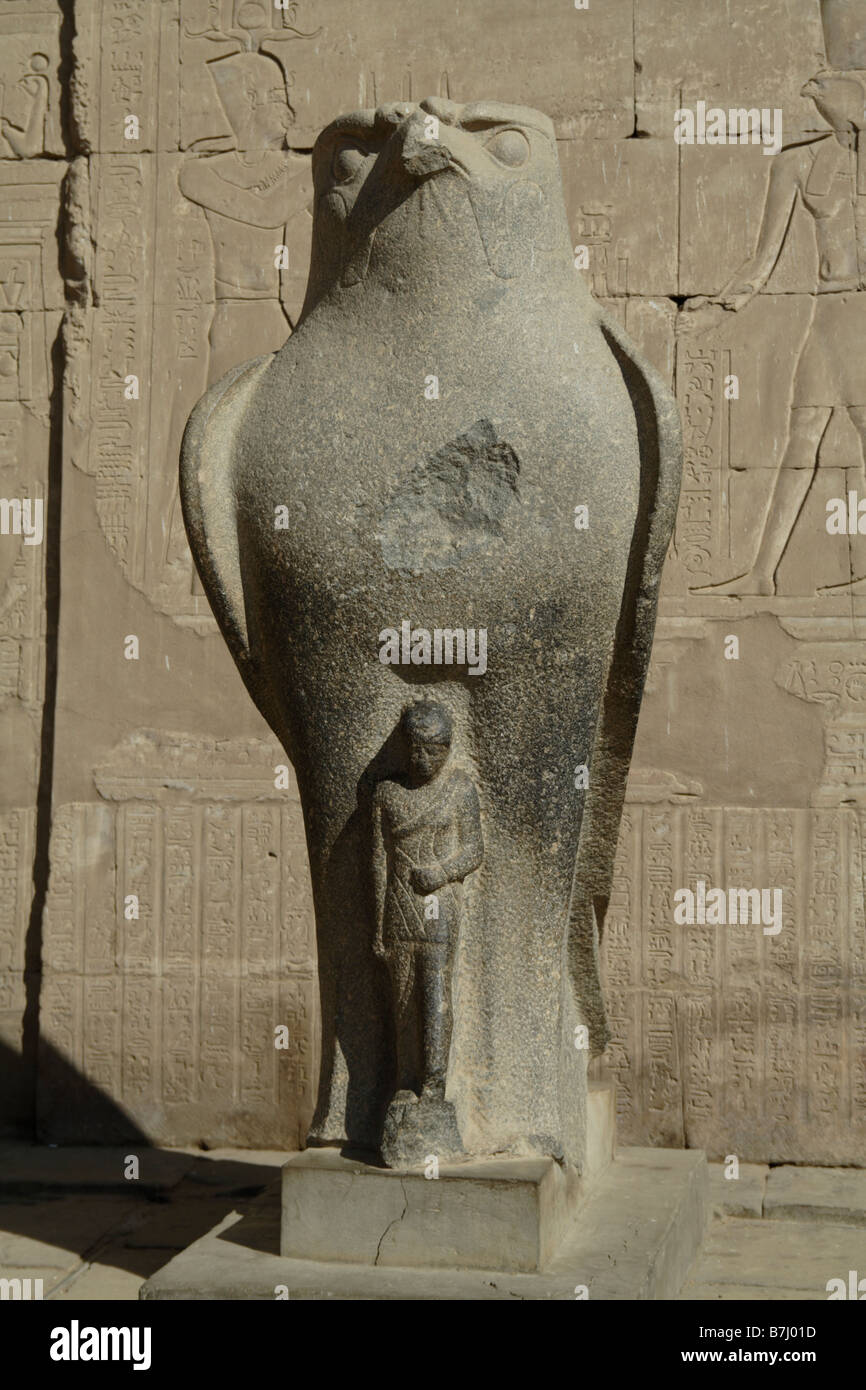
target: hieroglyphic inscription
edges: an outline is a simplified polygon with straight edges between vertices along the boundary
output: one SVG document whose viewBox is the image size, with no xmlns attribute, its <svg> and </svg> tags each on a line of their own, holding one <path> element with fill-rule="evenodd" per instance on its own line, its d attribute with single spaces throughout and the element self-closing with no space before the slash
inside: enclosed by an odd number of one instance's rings
<svg viewBox="0 0 866 1390">
<path fill-rule="evenodd" d="M 620 1141 L 659 1144 L 685 1141 L 721 1157 L 730 1151 L 781 1160 L 795 1149 L 805 1162 L 854 1162 L 866 1136 L 866 960 L 861 812 L 855 807 L 805 810 L 630 805 L 626 809 L 617 856 L 616 890 L 605 947 L 605 974 L 614 1041 L 609 1053 L 610 1068 L 626 1098 L 620 1107 Z M 780 887 L 783 895 L 782 930 L 766 936 L 760 924 L 674 925 L 671 887 L 693 887 L 700 878 L 710 887 Z"/>
<path fill-rule="evenodd" d="M 140 529 L 132 521 L 138 514 L 143 473 L 142 404 L 133 397 L 129 376 L 141 377 L 147 361 L 147 332 L 143 317 L 146 212 L 149 190 L 145 163 L 138 157 L 101 159 L 98 181 L 100 238 L 96 269 L 96 289 L 102 307 L 95 324 L 91 408 L 90 467 L 96 476 L 96 505 L 103 531 L 113 552 L 132 575 L 140 574 Z"/>
<path fill-rule="evenodd" d="M 716 924 L 697 923 L 684 935 L 682 955 L 684 977 L 690 982 L 692 992 L 686 1002 L 683 1056 L 684 1115 L 687 1130 L 712 1116 L 715 1106 L 716 1079 L 719 1071 L 718 1008 L 715 986 L 720 974 L 721 958 L 719 936 L 720 929 Z M 722 816 L 718 810 L 698 806 L 683 819 L 684 853 L 684 885 L 696 892 L 698 880 L 704 882 L 708 888 L 720 886 L 720 845 Z"/>
<path fill-rule="evenodd" d="M 611 220 L 611 205 L 603 207 L 590 206 L 581 208 L 576 220 L 575 239 L 576 246 L 586 246 L 589 258 L 590 282 L 594 296 L 603 298 L 628 294 L 628 249 L 623 241 L 614 241 Z"/>
<path fill-rule="evenodd" d="M 763 813 L 762 820 L 765 837 L 767 881 L 782 890 L 786 926 L 764 951 L 763 976 L 765 981 L 764 1008 L 764 1067 L 771 1115 L 782 1136 L 787 1133 L 789 1143 L 794 1146 L 800 1096 L 797 1062 L 800 1051 L 800 951 L 796 932 L 789 928 L 803 920 L 802 871 L 800 848 L 805 841 L 804 813 L 772 809 Z"/>
<path fill-rule="evenodd" d="M 762 1102 L 759 1040 L 761 1023 L 756 981 L 760 972 L 762 934 L 760 925 L 740 921 L 726 924 L 723 931 L 726 990 L 723 1009 L 723 1034 L 725 1054 L 725 1087 L 726 1107 L 731 1114 L 745 1115 L 759 1122 Z M 754 811 L 729 810 L 725 816 L 723 841 L 726 885 L 737 887 L 763 884 L 765 880 L 759 874 L 757 839 L 761 824 Z"/>
<path fill-rule="evenodd" d="M 46 667 L 46 568 L 50 561 L 50 403 L 53 380 L 52 348 L 59 328 L 63 295 L 56 239 L 64 161 L 55 157 L 64 151 L 59 129 L 58 36 L 61 16 L 56 6 L 37 2 L 5 4 L 0 11 L 0 398 L 0 496 L 29 505 L 32 517 L 41 513 L 38 544 L 17 534 L 5 515 L 0 544 L 0 740 L 4 749 L 0 793 L 0 1036 L 14 1058 L 0 1077 L 0 1122 L 8 1130 L 31 1131 L 33 1120 L 33 1051 L 25 1046 L 26 1018 L 35 1023 L 38 986 L 38 921 L 32 917 L 40 747 Z"/>
<path fill-rule="evenodd" d="M 159 73 L 161 12 L 168 11 L 168 6 L 154 6 L 143 0 L 102 0 L 96 32 L 100 64 L 97 86 L 99 121 L 98 149 L 103 152 L 120 151 L 129 148 L 126 122 L 130 115 L 138 117 L 139 150 L 155 150 L 158 140 L 157 120 L 164 113 L 160 112 L 158 77 Z M 172 18 L 165 12 L 163 22 Z"/>
<path fill-rule="evenodd" d="M 605 1058 L 617 1075 L 616 1101 L 618 1114 L 630 1119 L 635 1115 L 638 1102 L 636 1094 L 636 1067 L 640 1041 L 637 1011 L 639 1002 L 634 989 L 639 961 L 636 937 L 635 903 L 639 892 L 637 846 L 630 808 L 626 806 L 622 821 L 622 830 L 616 852 L 610 899 L 604 929 L 606 976 L 610 992 L 608 1016 L 611 1038 Z"/>
<path fill-rule="evenodd" d="M 806 1018 L 813 1084 L 809 1091 L 807 1119 L 813 1123 L 832 1123 L 842 1109 L 843 993 L 842 962 L 843 935 L 839 930 L 847 905 L 842 863 L 842 830 L 838 813 L 833 811 L 817 811 L 815 815 L 809 858 L 806 965 L 808 992 Z"/>
<path fill-rule="evenodd" d="M 703 346 L 681 337 L 677 352 L 677 392 L 683 428 L 684 464 L 682 488 L 673 550 L 691 588 L 709 582 L 714 576 L 720 560 L 724 563 L 731 553 L 729 488 L 730 430 L 730 403 L 725 396 L 725 380 L 731 375 L 730 350 Z"/>
<path fill-rule="evenodd" d="M 838 805 L 841 801 L 861 803 L 866 799 L 866 659 L 860 642 L 831 640 L 829 631 L 824 640 L 799 643 L 795 656 L 775 674 L 776 682 L 791 695 L 823 708 L 824 765 L 819 785 L 813 791 L 811 799 L 815 805 Z"/>
<path fill-rule="evenodd" d="M 311 1106 L 316 1017 L 311 913 L 300 921 L 295 874 L 307 865 L 296 804 L 239 801 L 182 803 L 171 801 L 61 806 L 56 818 L 46 930 L 45 1038 L 58 1053 L 123 1105 L 129 1115 L 174 1142 L 193 1142 L 207 1131 L 213 1142 L 250 1138 L 261 1144 L 295 1144 Z M 43 1132 L 68 1138 L 77 1133 L 75 1113 L 60 1103 L 49 1057 L 42 1065 Z M 276 1026 L 288 1027 L 288 1048 L 275 1048 Z"/>
<path fill-rule="evenodd" d="M 644 881 L 642 885 L 644 940 L 644 976 L 649 986 L 643 1000 L 643 1030 L 644 1064 L 647 1074 L 646 1104 L 656 1123 L 668 1137 L 667 1142 L 675 1142 L 679 1129 L 681 1072 L 675 1002 L 670 990 L 672 976 L 678 968 L 680 951 L 673 922 L 673 894 L 678 884 L 676 862 L 678 847 L 677 826 L 667 806 L 649 808 L 642 817 Z"/>
</svg>

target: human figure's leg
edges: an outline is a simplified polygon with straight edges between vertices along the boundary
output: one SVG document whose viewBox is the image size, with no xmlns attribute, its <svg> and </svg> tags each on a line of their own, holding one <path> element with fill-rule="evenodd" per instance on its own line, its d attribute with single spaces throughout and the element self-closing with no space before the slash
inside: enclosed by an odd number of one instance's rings
<svg viewBox="0 0 866 1390">
<path fill-rule="evenodd" d="M 791 412 L 788 441 L 778 471 L 768 508 L 756 559 L 749 572 L 720 583 L 702 586 L 700 590 L 733 595 L 773 595 L 775 591 L 775 574 L 814 476 L 820 445 L 832 413 L 832 406 L 794 408 Z"/>
<path fill-rule="evenodd" d="M 447 942 L 429 942 L 420 949 L 417 964 L 420 986 L 422 1018 L 423 1060 L 422 1066 L 424 1091 L 444 1094 L 452 1027 L 451 988 L 451 953 Z"/>
<path fill-rule="evenodd" d="M 387 957 L 392 986 L 395 1033 L 397 1091 L 419 1091 L 422 1080 L 420 984 L 417 967 L 416 944 L 409 942 L 394 942 Z"/>
<path fill-rule="evenodd" d="M 859 535 L 859 526 L 857 533 L 847 535 L 849 570 L 848 578 L 840 582 L 824 586 L 818 592 L 825 594 L 862 594 L 866 589 L 866 536 Z M 849 406 L 846 411 L 857 432 L 860 445 L 860 456 L 857 462 L 843 471 L 844 482 L 843 487 L 844 494 L 853 489 L 861 502 L 866 496 L 866 406 Z"/>
</svg>

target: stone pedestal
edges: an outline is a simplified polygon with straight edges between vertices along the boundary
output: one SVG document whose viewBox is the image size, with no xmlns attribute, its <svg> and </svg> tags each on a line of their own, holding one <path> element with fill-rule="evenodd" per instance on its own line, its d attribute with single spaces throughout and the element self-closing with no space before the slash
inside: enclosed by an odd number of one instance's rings
<svg viewBox="0 0 866 1390">
<path fill-rule="evenodd" d="M 283 1168 L 281 1238 L 281 1254 L 287 1258 L 381 1266 L 495 1269 L 534 1272 L 545 1268 L 570 1229 L 579 1206 L 613 1159 L 615 1140 L 614 1087 L 594 1081 L 589 1088 L 587 1162 L 582 1176 L 550 1159 L 512 1157 L 398 1169 L 374 1167 L 342 1156 L 336 1148 L 309 1149 L 292 1156 Z"/>
<path fill-rule="evenodd" d="M 512 1158 L 442 1166 L 436 1177 L 426 1178 L 423 1169 L 398 1170 L 375 1168 L 341 1157 L 336 1149 L 320 1149 L 294 1155 L 283 1168 L 281 1254 L 289 1258 L 377 1266 L 499 1269 L 533 1271 L 544 1267 L 558 1245 L 575 1201 L 564 1174 L 553 1160 Z"/>
<path fill-rule="evenodd" d="M 292 1156 L 283 1168 L 281 1184 L 252 1204 L 245 1216 L 234 1215 L 165 1266 L 142 1287 L 142 1299 L 469 1300 L 507 1299 L 663 1299 L 677 1296 L 700 1245 L 707 1219 L 707 1165 L 702 1152 L 630 1149 L 614 1157 L 614 1087 L 591 1082 L 589 1098 L 589 1150 L 584 1174 L 567 1174 L 554 1160 L 513 1158 L 440 1165 L 438 1178 L 426 1177 L 423 1167 L 394 1172 L 347 1159 L 333 1149 L 309 1150 Z"/>
<path fill-rule="evenodd" d="M 677 1298 L 700 1247 L 707 1221 L 707 1164 L 702 1152 L 627 1148 L 590 1190 L 553 1257 L 541 1271 L 389 1265 L 290 1258 L 279 1254 L 280 1196 L 276 1189 L 253 1202 L 245 1216 L 235 1213 L 152 1276 L 141 1289 L 142 1299 L 179 1300 L 359 1300 L 429 1301 L 438 1300 L 660 1300 Z"/>
</svg>

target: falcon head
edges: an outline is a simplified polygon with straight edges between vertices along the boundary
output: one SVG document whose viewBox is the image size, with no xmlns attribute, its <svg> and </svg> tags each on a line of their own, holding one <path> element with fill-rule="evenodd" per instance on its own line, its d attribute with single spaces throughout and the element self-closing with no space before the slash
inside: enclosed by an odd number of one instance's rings
<svg viewBox="0 0 866 1390">
<path fill-rule="evenodd" d="M 333 287 L 350 287 L 374 279 L 395 293 L 446 280 L 459 266 L 462 282 L 469 273 L 499 283 L 542 272 L 551 255 L 571 257 L 553 124 L 542 112 L 491 102 L 459 103 L 432 97 L 417 103 L 397 102 L 339 117 L 321 132 L 313 152 L 315 199 L 312 264 L 305 314 Z"/>
</svg>

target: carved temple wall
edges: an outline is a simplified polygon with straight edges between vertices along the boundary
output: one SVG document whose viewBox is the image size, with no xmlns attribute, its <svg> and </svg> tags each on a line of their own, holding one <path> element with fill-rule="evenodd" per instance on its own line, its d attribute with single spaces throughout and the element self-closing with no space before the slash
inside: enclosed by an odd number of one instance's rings
<svg viewBox="0 0 866 1390">
<path fill-rule="evenodd" d="M 813 195 L 798 197 L 767 283 L 741 310 L 689 313 L 689 300 L 717 293 L 758 245 L 771 164 L 760 145 L 677 144 L 673 112 L 698 105 L 780 111 L 786 147 L 831 133 L 801 87 L 827 61 L 819 0 L 588 0 L 461 0 L 327 0 L 0 0 L 0 472 L 3 496 L 45 500 L 44 541 L 0 535 L 0 1056 L 0 1126 L 59 1142 L 142 1133 L 155 1142 L 294 1146 L 311 1116 L 318 1044 L 315 945 L 299 800 L 279 749 L 245 693 L 193 572 L 177 501 L 177 455 L 184 421 L 206 386 L 233 365 L 280 345 L 301 309 L 311 235 L 310 146 L 331 117 L 360 106 L 433 94 L 537 106 L 555 119 L 572 233 L 589 284 L 674 386 L 682 408 L 687 464 L 620 842 L 604 950 L 613 1037 L 606 1063 L 618 1081 L 621 1142 L 701 1146 L 755 1160 L 861 1163 L 866 1129 L 866 920 L 863 847 L 866 805 L 866 645 L 866 538 L 827 533 L 826 501 L 866 487 L 854 399 L 837 401 L 820 437 L 816 478 L 786 538 L 773 595 L 727 595 L 710 587 L 753 566 L 790 433 L 798 361 L 815 318 L 821 275 Z M 783 889 L 783 929 L 675 924 L 673 894 L 701 879 L 710 885 Z"/>
</svg>

